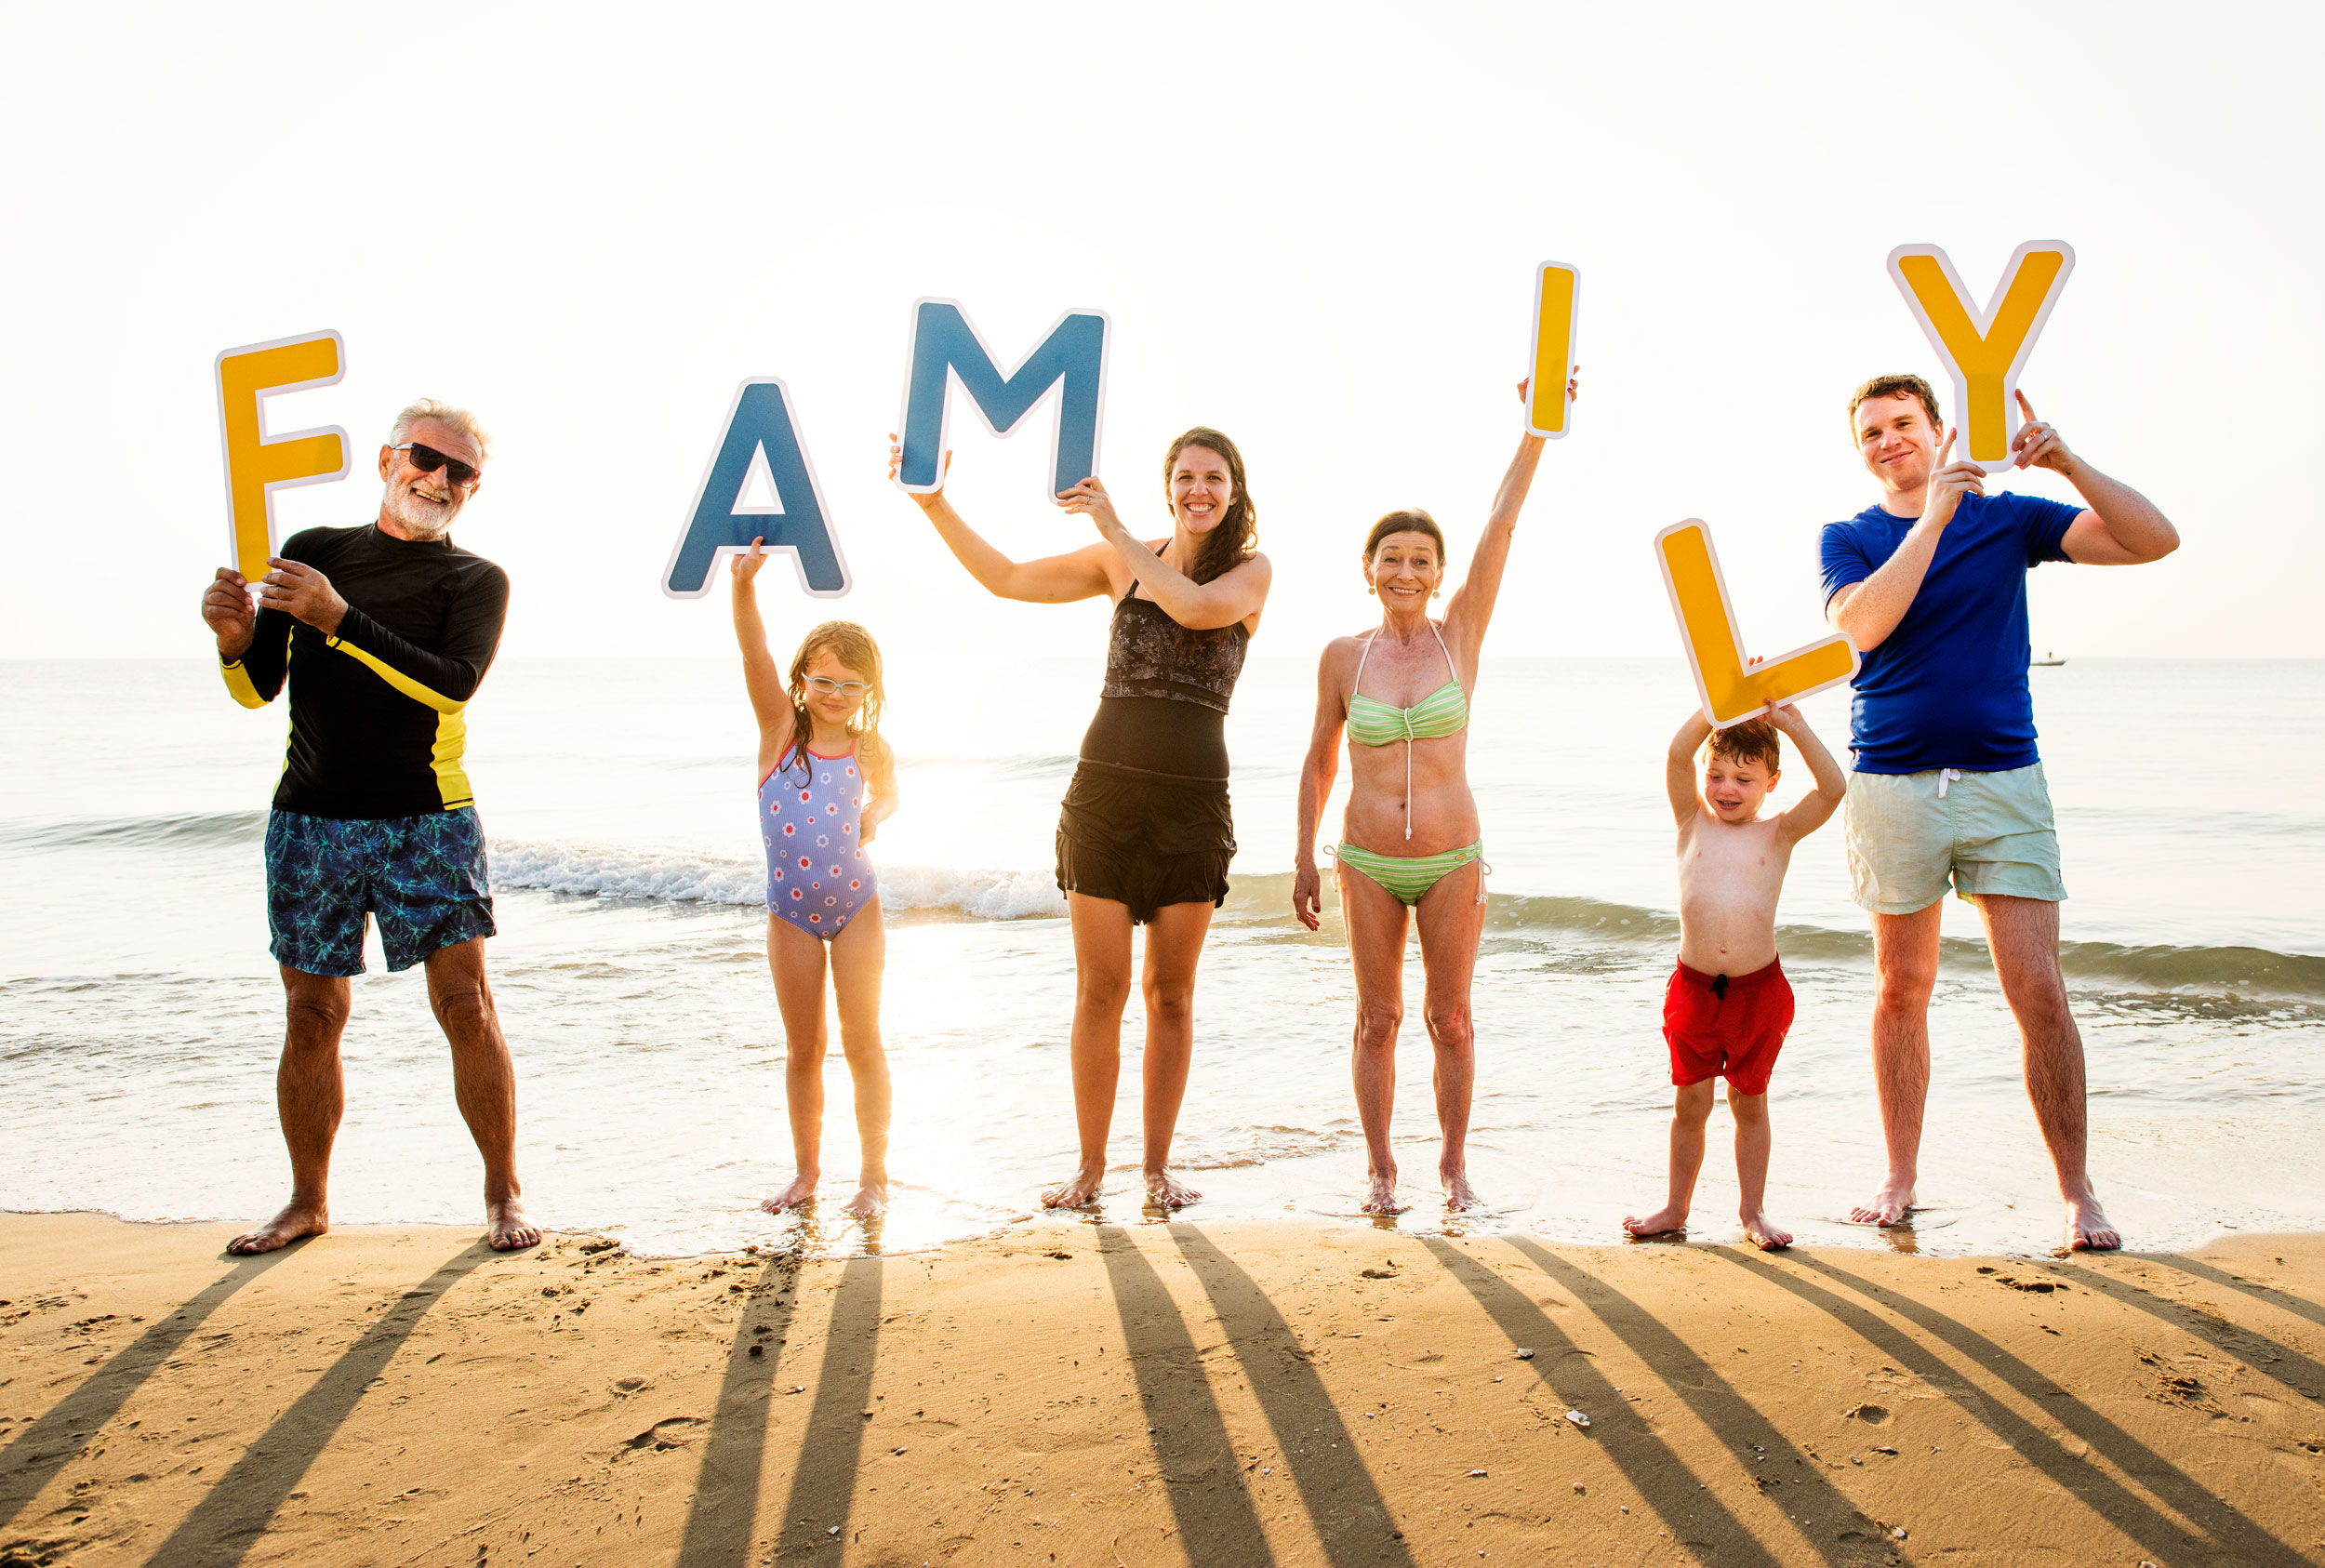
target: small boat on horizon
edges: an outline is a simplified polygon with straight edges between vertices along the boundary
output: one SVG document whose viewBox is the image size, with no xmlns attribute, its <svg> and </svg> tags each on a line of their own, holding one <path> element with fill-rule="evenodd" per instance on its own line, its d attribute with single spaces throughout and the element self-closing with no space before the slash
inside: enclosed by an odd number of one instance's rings
<svg viewBox="0 0 2325 1568">
<path fill-rule="evenodd" d="M 2065 658 L 2057 656 L 2050 650 L 2045 650 L 2043 657 L 2030 660 L 2033 667 L 2056 667 L 2063 666 L 2067 662 Z"/>
</svg>

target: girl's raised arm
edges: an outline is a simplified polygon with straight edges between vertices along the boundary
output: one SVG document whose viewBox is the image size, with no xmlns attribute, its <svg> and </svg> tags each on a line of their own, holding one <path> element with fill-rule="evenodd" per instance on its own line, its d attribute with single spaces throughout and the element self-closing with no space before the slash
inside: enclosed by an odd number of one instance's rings
<svg viewBox="0 0 2325 1568">
<path fill-rule="evenodd" d="M 766 561 L 762 539 L 754 539 L 750 552 L 734 556 L 731 561 L 733 619 L 744 667 L 745 684 L 761 733 L 760 769 L 762 777 L 773 769 L 790 742 L 797 717 L 780 667 L 769 649 L 764 624 L 756 600 L 755 578 Z"/>
<path fill-rule="evenodd" d="M 1111 552 L 1101 543 L 1064 554 L 1024 562 L 1014 561 L 977 534 L 950 505 L 941 489 L 910 496 L 934 525 L 949 549 L 982 587 L 998 597 L 1031 603 L 1064 603 L 1111 593 L 1111 581 L 1105 565 Z M 888 474 L 893 481 L 901 464 L 900 445 L 892 432 Z M 948 473 L 951 453 L 945 453 L 943 472 Z"/>
<path fill-rule="evenodd" d="M 1483 636 L 1494 611 L 1514 537 L 1515 525 L 1529 492 L 1546 438 L 1524 433 L 1497 492 L 1468 575 L 1448 601 L 1443 623 L 1447 633 L 1461 648 L 1461 665 L 1474 684 Z M 1520 382 L 1519 394 L 1522 403 L 1530 383 Z M 1574 395 L 1574 382 L 1569 382 L 1569 396 Z"/>
</svg>

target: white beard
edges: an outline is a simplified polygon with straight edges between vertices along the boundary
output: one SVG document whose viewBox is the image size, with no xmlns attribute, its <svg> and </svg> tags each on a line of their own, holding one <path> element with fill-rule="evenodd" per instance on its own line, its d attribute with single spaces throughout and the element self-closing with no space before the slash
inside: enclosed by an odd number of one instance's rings
<svg viewBox="0 0 2325 1568">
<path fill-rule="evenodd" d="M 432 541 L 447 534 L 461 507 L 457 489 L 451 502 L 442 507 L 431 507 L 411 495 L 405 486 L 391 482 L 382 499 L 389 513 L 417 539 Z"/>
</svg>

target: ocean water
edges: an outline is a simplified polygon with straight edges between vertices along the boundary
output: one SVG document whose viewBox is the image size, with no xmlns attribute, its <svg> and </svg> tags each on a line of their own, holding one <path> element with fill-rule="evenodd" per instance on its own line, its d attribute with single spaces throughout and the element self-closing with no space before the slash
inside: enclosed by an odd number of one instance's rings
<svg viewBox="0 0 2325 1568">
<path fill-rule="evenodd" d="M 764 964 L 751 719 L 731 664 L 507 660 L 471 708 L 472 772 L 491 844 L 499 925 L 489 963 L 520 1073 L 520 1170 L 536 1216 L 665 1254 L 767 1242 L 836 1251 L 923 1246 L 1017 1223 L 1085 1223 L 1039 1213 L 1036 1193 L 1073 1161 L 1067 1054 L 1072 955 L 1050 868 L 1055 813 L 1098 685 L 1092 658 L 980 665 L 976 675 L 898 661 L 885 729 L 900 754 L 904 807 L 875 845 L 892 936 L 884 1018 L 896 1084 L 893 1213 L 870 1229 L 837 1217 L 856 1157 L 846 1070 L 832 1050 L 822 1212 L 778 1220 L 756 1203 L 790 1175 L 779 1022 Z M 203 662 L 15 661 L 0 691 L 13 765 L 0 772 L 1 1208 L 109 1210 L 135 1219 L 263 1216 L 287 1189 L 272 1095 L 281 991 L 266 946 L 259 847 L 286 714 L 236 708 Z M 2092 1170 L 2108 1210 L 2138 1247 L 2188 1246 L 2227 1229 L 2301 1229 L 2325 1223 L 2325 1053 L 2324 662 L 2078 661 L 2032 672 L 2068 877 L 2064 955 L 2090 1058 Z M 1436 1199 L 1428 1045 L 1415 1015 L 1401 1050 L 1396 1137 L 1415 1228 L 1520 1229 L 1563 1241 L 1616 1241 L 1620 1216 L 1660 1202 L 1669 1090 L 1658 1005 L 1677 938 L 1661 752 L 1690 698 L 1677 661 L 1487 660 L 1469 754 L 1495 875 L 1476 993 L 1480 1063 L 1470 1164 L 1490 1211 L 1452 1223 Z M 1835 823 L 1800 847 L 1779 918 L 1800 1015 L 1774 1077 L 1771 1211 L 1808 1242 L 1960 1252 L 2044 1248 L 2056 1241 L 2057 1197 L 2018 1079 L 2016 1038 L 1968 907 L 1949 906 L 1918 1228 L 1907 1237 L 1841 1221 L 1881 1172 L 1867 1043 L 1871 962 Z M 1363 1152 L 1347 1081 L 1352 990 L 1336 918 L 1311 936 L 1288 918 L 1294 788 L 1313 696 L 1310 662 L 1255 657 L 1229 724 L 1240 852 L 1198 983 L 1196 1061 L 1176 1151 L 1214 1215 L 1355 1223 Z M 481 1183 L 418 973 L 384 974 L 375 941 L 345 1043 L 349 1101 L 331 1189 L 340 1222 L 474 1222 Z M 1131 1000 L 1108 1211 L 1136 1217 L 1138 1001 Z M 1694 1233 L 1731 1240 L 1735 1194 L 1724 1110 L 1716 1113 Z M 1808 705 L 1836 751 L 1846 735 L 1842 695 Z"/>
</svg>

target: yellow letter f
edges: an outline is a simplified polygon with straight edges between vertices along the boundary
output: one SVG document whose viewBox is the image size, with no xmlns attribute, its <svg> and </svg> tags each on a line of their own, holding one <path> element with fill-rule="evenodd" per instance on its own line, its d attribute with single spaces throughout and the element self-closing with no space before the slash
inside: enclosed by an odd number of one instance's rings
<svg viewBox="0 0 2325 1568">
<path fill-rule="evenodd" d="M 229 507 L 230 551 L 237 571 L 253 583 L 268 573 L 267 558 L 275 552 L 271 501 L 273 490 L 344 478 L 349 471 L 349 446 L 345 431 L 332 426 L 270 438 L 265 432 L 263 402 L 268 395 L 338 383 L 344 372 L 343 344 L 338 332 L 328 330 L 220 352 L 216 364 Z"/>
</svg>

